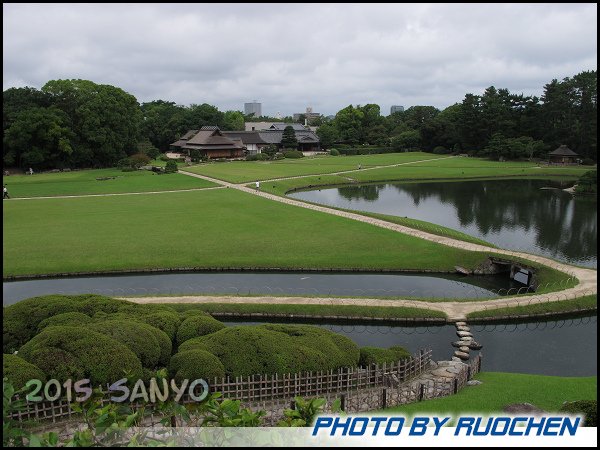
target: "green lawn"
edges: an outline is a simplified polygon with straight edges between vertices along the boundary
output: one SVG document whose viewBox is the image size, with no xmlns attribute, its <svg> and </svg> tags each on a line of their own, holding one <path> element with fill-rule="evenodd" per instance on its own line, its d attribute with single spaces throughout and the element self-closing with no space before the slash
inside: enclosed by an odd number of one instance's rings
<svg viewBox="0 0 600 450">
<path fill-rule="evenodd" d="M 446 313 L 423 308 L 411 307 L 380 307 L 337 305 L 314 305 L 292 304 L 258 304 L 254 303 L 242 304 L 230 304 L 200 303 L 187 304 L 183 303 L 172 304 L 166 299 L 165 304 L 179 311 L 184 311 L 190 309 L 199 309 L 209 313 L 256 314 L 275 315 L 273 316 L 292 314 L 296 315 L 341 317 L 346 318 L 388 318 L 392 319 L 399 318 L 435 318 L 446 319 Z"/>
<path fill-rule="evenodd" d="M 597 295 L 591 295 L 575 299 L 522 306 L 494 309 L 469 313 L 466 318 L 471 319 L 505 316 L 514 316 L 540 314 L 553 313 L 559 313 L 576 312 L 582 310 L 588 310 L 597 307 Z"/>
<path fill-rule="evenodd" d="M 474 377 L 484 383 L 477 386 L 467 386 L 456 395 L 385 409 L 386 413 L 398 412 L 408 416 L 427 413 L 432 413 L 456 416 L 466 413 L 499 413 L 505 405 L 517 403 L 530 403 L 546 411 L 557 412 L 565 401 L 586 400 L 596 399 L 597 393 L 597 377 L 559 377 L 536 375 L 488 372 L 483 372 Z"/>
<path fill-rule="evenodd" d="M 389 165 L 445 157 L 423 152 L 409 152 L 407 153 L 397 153 L 354 156 L 327 156 L 307 157 L 299 159 L 286 159 L 274 161 L 245 161 L 215 162 L 188 167 L 183 170 L 235 183 L 242 183 L 257 180 L 262 180 L 285 177 L 316 174 L 325 174 L 348 170 L 357 170 L 359 164 L 363 168 L 385 165 Z"/>
<path fill-rule="evenodd" d="M 94 197 L 3 202 L 4 276 L 32 274 L 158 268 L 215 268 L 220 267 L 243 268 L 277 268 L 402 269 L 452 271 L 455 265 L 473 267 L 487 255 L 447 247 L 363 223 L 275 202 L 231 189 L 222 189 L 143 196 Z"/>
<path fill-rule="evenodd" d="M 131 172 L 123 172 L 119 169 L 113 168 L 54 173 L 43 173 L 31 175 L 13 175 L 3 178 L 3 184 L 6 184 L 11 198 L 74 195 L 139 192 L 192 189 L 216 186 L 215 184 L 201 179 L 179 174 L 165 174 L 157 175 L 152 172 L 143 170 Z M 100 180 L 96 178 L 111 178 L 104 180 Z"/>
</svg>

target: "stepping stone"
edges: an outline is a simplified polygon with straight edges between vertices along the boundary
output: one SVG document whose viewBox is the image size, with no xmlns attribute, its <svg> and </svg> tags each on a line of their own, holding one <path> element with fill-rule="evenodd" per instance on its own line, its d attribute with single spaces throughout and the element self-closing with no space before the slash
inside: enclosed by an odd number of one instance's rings
<svg viewBox="0 0 600 450">
<path fill-rule="evenodd" d="M 456 334 L 460 337 L 471 337 L 473 336 L 470 332 L 462 331 L 457 331 Z"/>
<path fill-rule="evenodd" d="M 456 327 L 463 326 L 467 326 L 467 323 L 463 321 L 458 321 L 460 322 L 456 322 L 455 325 Z"/>
<path fill-rule="evenodd" d="M 464 341 L 461 340 L 453 342 L 452 343 L 451 345 L 458 348 L 459 347 L 467 345 L 469 345 L 469 341 Z"/>
<path fill-rule="evenodd" d="M 455 351 L 453 355 L 463 360 L 467 360 L 469 359 L 469 355 L 470 354 L 459 351 Z"/>
<path fill-rule="evenodd" d="M 461 331 L 465 331 L 469 332 L 470 330 L 470 328 L 466 326 L 461 326 L 456 328 L 458 329 L 456 330 Z"/>
<path fill-rule="evenodd" d="M 461 359 L 457 357 L 453 356 L 452 359 L 452 361 L 457 362 L 461 362 Z"/>
<path fill-rule="evenodd" d="M 481 381 L 477 380 L 470 380 L 465 383 L 469 386 L 481 385 L 482 383 Z"/>
<path fill-rule="evenodd" d="M 460 348 L 459 346 L 459 350 L 466 353 L 469 353 L 469 347 L 465 346 L 461 346 Z"/>
<path fill-rule="evenodd" d="M 475 341 L 473 341 L 467 346 L 472 350 L 480 350 L 483 346 Z"/>
</svg>

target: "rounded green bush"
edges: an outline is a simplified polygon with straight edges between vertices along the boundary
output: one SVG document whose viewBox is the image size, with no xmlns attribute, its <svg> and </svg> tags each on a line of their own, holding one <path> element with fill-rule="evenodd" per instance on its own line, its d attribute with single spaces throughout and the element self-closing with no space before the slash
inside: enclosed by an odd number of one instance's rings
<svg viewBox="0 0 600 450">
<path fill-rule="evenodd" d="M 393 346 L 388 349 L 373 347 L 364 347 L 360 348 L 359 366 L 369 366 L 373 364 L 378 364 L 378 365 L 394 363 L 404 359 L 410 358 L 411 354 L 405 349 L 399 346 Z"/>
<path fill-rule="evenodd" d="M 340 154 L 340 152 L 336 149 L 331 149 L 329 152 L 330 155 L 333 156 L 339 156 Z"/>
<path fill-rule="evenodd" d="M 351 340 L 321 328 L 302 325 L 278 325 L 267 324 L 258 326 L 245 326 L 229 327 L 208 335 L 188 340 L 180 346 L 179 351 L 182 352 L 195 349 L 208 351 L 219 358 L 223 365 L 228 376 L 245 376 L 257 374 L 291 373 L 337 369 L 341 367 L 354 366 L 358 363 L 359 349 Z"/>
<path fill-rule="evenodd" d="M 196 349 L 189 350 L 175 354 L 171 359 L 169 367 L 169 373 L 178 383 L 185 379 L 191 380 L 200 379 L 206 380 L 209 384 L 216 378 L 221 378 L 225 376 L 225 368 L 219 359 L 215 355 L 203 350 Z"/>
<path fill-rule="evenodd" d="M 179 327 L 177 334 L 177 344 L 179 345 L 188 340 L 193 338 L 210 334 L 225 328 L 225 325 L 221 322 L 208 315 L 203 315 L 195 314 L 197 315 L 192 315 L 184 320 Z"/>
<path fill-rule="evenodd" d="M 55 315 L 41 321 L 38 325 L 38 330 L 42 330 L 44 328 L 48 326 L 58 326 L 62 325 L 69 326 L 77 326 L 86 325 L 92 322 L 92 318 L 85 314 L 78 312 L 69 312 Z"/>
<path fill-rule="evenodd" d="M 30 379 L 37 379 L 45 381 L 46 377 L 43 371 L 35 365 L 28 362 L 19 356 L 10 354 L 3 354 L 3 378 L 6 377 L 16 390 L 21 389 Z"/>
<path fill-rule="evenodd" d="M 136 378 L 142 377 L 142 366 L 140 361 L 132 351 L 125 345 L 103 334 L 83 327 L 49 326 L 20 348 L 19 356 L 29 362 L 43 369 L 48 378 L 55 378 L 62 382 L 70 378 L 74 380 L 89 378 L 93 385 L 112 383 L 129 375 Z"/>
<path fill-rule="evenodd" d="M 580 401 L 567 402 L 562 405 L 559 412 L 563 412 L 576 415 L 580 414 L 584 416 L 584 427 L 597 427 L 597 400 L 578 400 Z"/>
<path fill-rule="evenodd" d="M 169 361 L 172 349 L 172 344 L 166 333 L 145 323 L 139 322 L 135 320 L 108 320 L 92 324 L 89 329 L 102 333 L 124 344 L 135 353 L 141 362 L 143 367 L 148 368 L 155 368 L 161 363 L 165 365 Z"/>
<path fill-rule="evenodd" d="M 4 308 L 3 327 L 3 348 L 5 353 L 11 353 L 35 336 L 38 331 L 38 324 L 45 319 L 59 314 L 71 312 L 80 312 L 91 317 L 98 312 L 113 313 L 119 311 L 127 305 L 142 306 L 104 296 L 88 294 L 90 295 L 52 295 L 29 298 Z"/>
</svg>

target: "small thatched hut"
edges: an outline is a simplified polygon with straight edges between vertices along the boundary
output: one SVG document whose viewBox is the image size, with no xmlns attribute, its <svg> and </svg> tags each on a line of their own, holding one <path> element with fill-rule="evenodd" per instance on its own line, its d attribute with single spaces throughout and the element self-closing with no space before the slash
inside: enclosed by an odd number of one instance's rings
<svg viewBox="0 0 600 450">
<path fill-rule="evenodd" d="M 569 164 L 576 163 L 576 160 L 579 155 L 570 149 L 565 145 L 560 145 L 557 149 L 549 153 L 549 159 L 550 163 L 554 163 Z"/>
</svg>

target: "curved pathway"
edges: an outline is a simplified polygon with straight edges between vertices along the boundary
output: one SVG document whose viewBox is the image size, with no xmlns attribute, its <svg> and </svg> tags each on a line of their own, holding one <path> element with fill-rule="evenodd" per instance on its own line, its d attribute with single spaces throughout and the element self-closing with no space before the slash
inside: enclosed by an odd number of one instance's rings
<svg viewBox="0 0 600 450">
<path fill-rule="evenodd" d="M 432 234 L 419 230 L 350 212 L 342 211 L 271 194 L 247 187 L 243 184 L 236 184 L 193 173 L 180 170 L 180 173 L 205 180 L 270 200 L 286 204 L 363 222 L 387 229 L 448 246 L 474 251 L 492 253 L 505 256 L 517 257 L 533 261 L 569 274 L 573 277 L 577 278 L 579 282 L 577 286 L 557 293 L 545 295 L 541 294 L 522 297 L 508 297 L 501 299 L 482 302 L 455 302 L 439 303 L 417 302 L 420 306 L 445 312 L 450 319 L 457 320 L 464 319 L 467 313 L 487 309 L 491 306 L 504 307 L 563 300 L 597 293 L 597 271 L 574 266 L 544 257 L 521 252 L 493 248 L 481 245 Z M 252 302 L 261 303 L 260 299 L 265 299 L 262 303 L 289 303 L 312 304 L 348 304 L 370 306 L 416 306 L 414 300 L 340 299 L 324 299 L 271 297 L 252 298 Z M 232 297 L 219 297 L 214 302 L 234 302 Z M 236 303 L 249 303 L 248 298 L 243 298 Z M 191 297 L 207 299 L 211 297 Z M 147 302 L 152 299 L 146 298 Z M 343 303 L 347 301 L 352 303 Z"/>
</svg>

